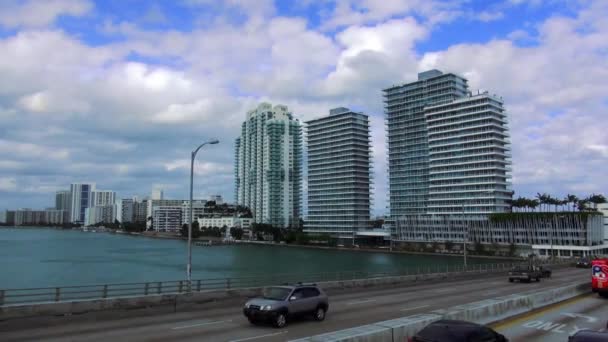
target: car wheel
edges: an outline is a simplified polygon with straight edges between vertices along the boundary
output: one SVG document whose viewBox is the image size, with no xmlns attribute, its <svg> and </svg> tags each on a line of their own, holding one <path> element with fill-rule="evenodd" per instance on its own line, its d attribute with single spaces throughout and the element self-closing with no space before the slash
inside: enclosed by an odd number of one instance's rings
<svg viewBox="0 0 608 342">
<path fill-rule="evenodd" d="M 526 281 L 528 283 L 532 282 L 531 281 L 531 279 L 529 276 Z"/>
<path fill-rule="evenodd" d="M 514 280 L 511 278 L 509 278 L 509 282 L 513 282 Z"/>
<path fill-rule="evenodd" d="M 249 324 L 250 323 L 254 325 L 258 322 L 253 318 L 252 317 L 248 317 Z"/>
<path fill-rule="evenodd" d="M 536 277 L 536 282 L 540 282 L 540 277 Z"/>
<path fill-rule="evenodd" d="M 287 319 L 285 314 L 283 313 L 278 313 L 274 321 L 274 325 L 276 328 L 280 328 L 284 327 L 287 323 Z"/>
<path fill-rule="evenodd" d="M 326 311 L 324 307 L 318 307 L 315 312 L 315 316 L 314 317 L 316 321 L 323 321 L 325 318 Z"/>
</svg>

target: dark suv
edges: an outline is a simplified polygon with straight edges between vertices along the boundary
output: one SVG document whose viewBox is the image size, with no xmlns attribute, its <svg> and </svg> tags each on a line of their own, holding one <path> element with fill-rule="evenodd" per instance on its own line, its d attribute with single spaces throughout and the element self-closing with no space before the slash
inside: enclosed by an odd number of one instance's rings
<svg viewBox="0 0 608 342">
<path fill-rule="evenodd" d="M 309 314 L 312 314 L 315 320 L 320 321 L 324 321 L 328 306 L 328 296 L 315 284 L 299 284 L 295 285 L 290 285 L 269 287 L 264 289 L 262 297 L 252 299 L 247 302 L 242 311 L 252 325 L 258 322 L 270 322 L 276 327 L 280 328 L 285 326 L 288 319 Z"/>
</svg>

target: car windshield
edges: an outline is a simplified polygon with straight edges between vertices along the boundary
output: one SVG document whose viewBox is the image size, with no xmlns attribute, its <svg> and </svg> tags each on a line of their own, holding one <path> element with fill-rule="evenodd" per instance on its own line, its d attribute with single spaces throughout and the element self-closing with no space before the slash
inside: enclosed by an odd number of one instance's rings
<svg viewBox="0 0 608 342">
<path fill-rule="evenodd" d="M 265 299 L 278 300 L 285 300 L 291 291 L 289 288 L 275 287 L 272 287 L 264 289 L 263 296 Z"/>
</svg>

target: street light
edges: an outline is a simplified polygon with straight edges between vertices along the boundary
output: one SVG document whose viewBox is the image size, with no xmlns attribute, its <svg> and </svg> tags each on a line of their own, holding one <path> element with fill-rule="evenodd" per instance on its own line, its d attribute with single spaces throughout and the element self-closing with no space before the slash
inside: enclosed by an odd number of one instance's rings
<svg viewBox="0 0 608 342">
<path fill-rule="evenodd" d="M 204 145 L 211 144 L 218 144 L 220 140 L 216 139 L 212 139 L 203 143 L 196 148 L 191 154 L 190 192 L 190 201 L 188 229 L 188 251 L 187 274 L 187 279 L 189 286 L 189 290 L 191 283 L 191 274 L 192 266 L 191 268 L 192 250 L 192 231 L 193 209 L 193 179 L 194 161 L 197 153 Z"/>
</svg>

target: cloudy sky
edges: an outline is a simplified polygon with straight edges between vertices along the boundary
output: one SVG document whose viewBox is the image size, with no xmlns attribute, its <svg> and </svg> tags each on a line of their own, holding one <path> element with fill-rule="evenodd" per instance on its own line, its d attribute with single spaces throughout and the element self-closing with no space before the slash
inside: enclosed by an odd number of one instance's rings
<svg viewBox="0 0 608 342">
<path fill-rule="evenodd" d="M 39 207 L 53 206 L 54 192 L 76 181 L 96 181 L 98 188 L 116 190 L 121 197 L 149 194 L 153 187 L 162 187 L 169 198 L 187 198 L 190 150 L 206 138 L 217 137 L 221 142 L 199 153 L 195 182 L 197 195 L 221 194 L 230 201 L 233 197 L 233 145 L 246 111 L 261 101 L 286 104 L 303 121 L 326 114 L 331 107 L 344 106 L 369 114 L 372 120 L 375 185 L 374 214 L 384 214 L 387 203 L 386 150 L 381 88 L 415 79 L 418 72 L 433 68 L 466 76 L 472 89 L 484 89 L 504 97 L 512 132 L 514 190 L 522 196 L 545 191 L 556 195 L 608 193 L 608 1 L 510 0 L 319 0 L 282 1 L 262 0 L 140 0 L 65 0 L 25 1 L 1 0 L 0 5 L 0 208 Z"/>
</svg>

